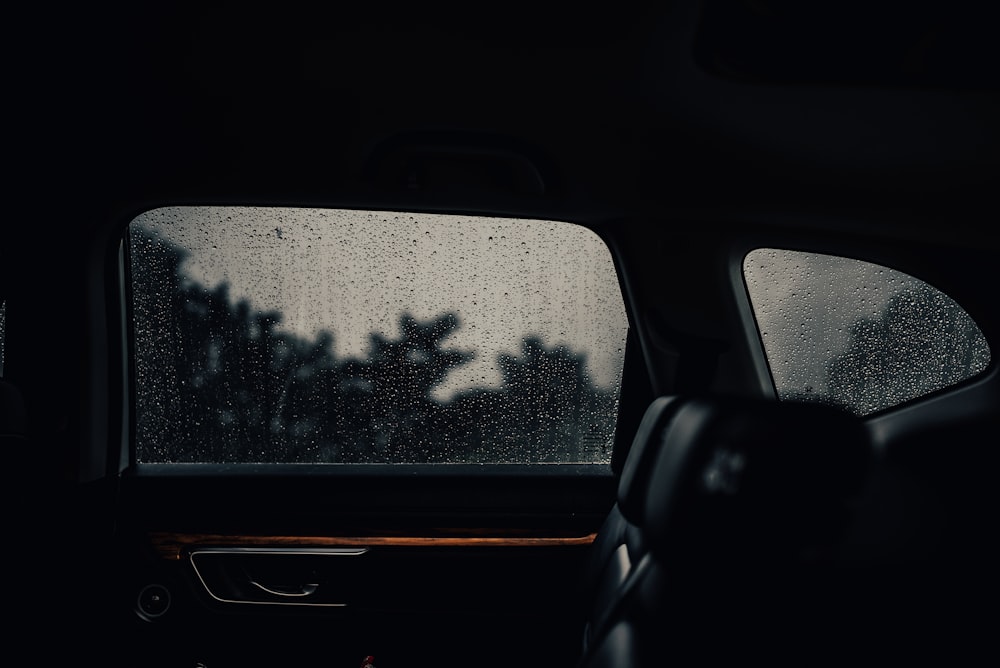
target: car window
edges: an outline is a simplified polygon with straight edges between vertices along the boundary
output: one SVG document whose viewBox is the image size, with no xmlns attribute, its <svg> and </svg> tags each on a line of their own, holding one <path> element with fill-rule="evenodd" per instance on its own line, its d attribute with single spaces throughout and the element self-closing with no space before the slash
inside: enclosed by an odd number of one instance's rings
<svg viewBox="0 0 1000 668">
<path fill-rule="evenodd" d="M 991 352 L 983 334 L 973 320 L 953 299 L 919 279 L 883 266 L 844 257 L 762 247 L 747 254 L 743 264 L 745 282 L 778 398 L 816 401 L 843 406 L 857 414 L 868 415 L 954 385 L 981 373 L 990 364 Z"/>
<path fill-rule="evenodd" d="M 135 454 L 138 463 L 559 463 L 608 464 L 616 420 L 628 322 L 609 247 L 589 229 L 563 222 L 448 215 L 276 207 L 166 207 L 144 212 L 128 225 L 127 242 L 130 281 Z"/>
</svg>

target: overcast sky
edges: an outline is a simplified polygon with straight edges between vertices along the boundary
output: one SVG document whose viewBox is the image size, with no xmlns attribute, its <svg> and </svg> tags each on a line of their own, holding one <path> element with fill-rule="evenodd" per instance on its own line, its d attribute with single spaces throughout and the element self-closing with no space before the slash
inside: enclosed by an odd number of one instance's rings
<svg viewBox="0 0 1000 668">
<path fill-rule="evenodd" d="M 521 340 L 528 335 L 540 336 L 548 347 L 560 344 L 587 356 L 587 369 L 596 384 L 608 390 L 620 380 L 627 321 L 616 276 L 607 246 L 588 229 L 563 223 L 440 215 L 244 207 L 179 207 L 151 211 L 139 217 L 135 223 L 190 252 L 180 269 L 186 278 L 212 288 L 225 281 L 234 300 L 247 299 L 254 310 L 282 312 L 281 328 L 311 339 L 322 329 L 334 333 L 334 353 L 339 359 L 367 356 L 371 331 L 398 340 L 400 314 L 407 312 L 424 321 L 450 311 L 459 315 L 460 327 L 445 340 L 446 348 L 476 352 L 476 358 L 453 371 L 439 388 L 439 399 L 461 388 L 498 386 L 502 380 L 495 362 L 497 353 L 519 354 Z"/>
</svg>

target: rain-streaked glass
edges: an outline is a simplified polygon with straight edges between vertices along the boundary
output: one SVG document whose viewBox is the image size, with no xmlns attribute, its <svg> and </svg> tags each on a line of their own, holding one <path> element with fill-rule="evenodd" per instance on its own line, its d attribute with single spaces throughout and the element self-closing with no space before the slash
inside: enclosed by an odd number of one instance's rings
<svg viewBox="0 0 1000 668">
<path fill-rule="evenodd" d="M 168 207 L 138 215 L 128 228 L 134 371 L 134 425 L 137 459 L 143 463 L 609 463 L 628 325 L 615 269 L 607 246 L 589 229 L 562 222 L 448 215 L 273 207 Z"/>
<path fill-rule="evenodd" d="M 859 415 L 868 415 L 954 385 L 979 374 L 990 364 L 991 352 L 983 334 L 971 317 L 951 298 L 919 279 L 883 266 L 844 257 L 769 248 L 750 251 L 743 263 L 744 277 L 778 398 L 814 401 L 841 406 Z"/>
</svg>

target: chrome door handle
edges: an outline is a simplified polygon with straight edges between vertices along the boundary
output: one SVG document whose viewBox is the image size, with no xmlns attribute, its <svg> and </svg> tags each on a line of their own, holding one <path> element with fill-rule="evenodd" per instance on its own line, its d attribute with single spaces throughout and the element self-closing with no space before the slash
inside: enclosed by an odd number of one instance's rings
<svg viewBox="0 0 1000 668">
<path fill-rule="evenodd" d="M 269 594 L 282 597 L 306 597 L 312 595 L 319 587 L 319 583 L 310 583 L 298 585 L 273 585 L 267 586 L 251 579 L 249 583 L 263 591 Z"/>
</svg>

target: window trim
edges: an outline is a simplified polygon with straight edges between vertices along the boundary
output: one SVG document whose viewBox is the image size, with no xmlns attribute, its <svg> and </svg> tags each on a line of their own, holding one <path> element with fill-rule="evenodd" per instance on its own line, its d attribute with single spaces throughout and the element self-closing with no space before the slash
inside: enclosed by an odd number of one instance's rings
<svg viewBox="0 0 1000 668">
<path fill-rule="evenodd" d="M 759 390 L 769 399 L 778 399 L 778 392 L 764 346 L 757 319 L 751 299 L 743 268 L 747 255 L 758 247 L 756 244 L 744 244 L 732 250 L 729 263 L 730 279 L 734 292 L 736 309 L 744 336 L 744 342 L 752 362 Z"/>
</svg>

